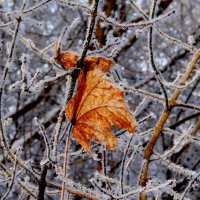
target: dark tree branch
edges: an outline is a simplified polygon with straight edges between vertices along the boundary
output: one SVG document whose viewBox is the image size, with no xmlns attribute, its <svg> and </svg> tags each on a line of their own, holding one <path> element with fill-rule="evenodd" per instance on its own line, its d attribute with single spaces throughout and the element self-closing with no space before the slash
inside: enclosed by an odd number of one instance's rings
<svg viewBox="0 0 200 200">
<path fill-rule="evenodd" d="M 45 163 L 42 167 L 40 179 L 38 183 L 38 193 L 37 200 L 44 200 L 45 198 L 44 199 L 45 194 L 46 182 L 46 177 L 48 169 L 48 165 L 46 164 Z"/>
</svg>

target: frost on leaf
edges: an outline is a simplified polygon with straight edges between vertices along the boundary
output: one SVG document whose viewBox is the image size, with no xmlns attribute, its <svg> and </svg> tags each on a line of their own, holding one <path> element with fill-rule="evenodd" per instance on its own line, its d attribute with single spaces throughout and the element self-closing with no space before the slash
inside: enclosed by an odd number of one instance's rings
<svg viewBox="0 0 200 200">
<path fill-rule="evenodd" d="M 118 147 L 116 147 L 117 138 L 112 134 L 111 130 L 111 126 L 115 126 L 118 128 L 126 128 L 130 133 L 134 132 L 136 127 L 136 123 L 132 115 L 129 111 L 122 91 L 112 84 L 111 80 L 107 79 L 103 72 L 108 71 L 111 66 L 105 65 L 102 66 L 95 64 L 99 62 L 98 58 L 95 57 L 94 63 L 88 57 L 85 62 L 85 63 L 89 62 L 80 73 L 78 81 L 78 86 L 76 94 L 69 102 L 66 108 L 66 114 L 68 118 L 74 126 L 72 131 L 75 138 L 84 148 L 86 150 L 91 154 L 90 143 L 91 140 L 98 142 L 106 146 L 107 150 L 114 150 Z"/>
</svg>

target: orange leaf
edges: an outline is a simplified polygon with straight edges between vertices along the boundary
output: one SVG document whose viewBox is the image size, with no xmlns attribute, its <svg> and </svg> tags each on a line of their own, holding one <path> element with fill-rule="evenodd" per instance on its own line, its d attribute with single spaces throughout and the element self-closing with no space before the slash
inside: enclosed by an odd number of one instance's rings
<svg viewBox="0 0 200 200">
<path fill-rule="evenodd" d="M 62 64 L 65 68 L 67 70 L 71 67 L 75 67 L 77 62 L 79 58 L 78 54 L 75 52 L 67 51 L 63 53 L 61 53 L 60 58 L 60 63 L 58 64 Z"/>
<path fill-rule="evenodd" d="M 67 70 L 71 67 L 75 67 L 79 59 L 79 55 L 75 52 L 69 51 L 67 51 L 60 53 L 60 47 L 58 44 L 55 48 L 55 54 L 54 58 L 58 64 L 60 64 L 65 67 L 66 71 Z M 95 66 L 91 64 L 96 64 L 95 68 L 97 65 L 99 69 L 100 67 L 104 72 L 109 71 L 109 69 L 113 66 L 113 62 L 110 60 L 104 57 L 96 56 L 89 56 L 85 58 L 84 65 L 85 68 L 91 67 Z M 87 70 L 89 70 L 88 68 Z"/>
<path fill-rule="evenodd" d="M 129 132 L 133 133 L 136 127 L 136 123 L 132 115 L 128 110 L 128 108 L 124 98 L 123 92 L 112 84 L 111 80 L 106 78 L 103 71 L 109 70 L 109 65 L 101 67 L 95 63 L 103 62 L 97 58 L 92 57 L 87 57 L 86 60 L 87 66 L 80 73 L 78 81 L 78 86 L 76 95 L 70 100 L 66 108 L 66 114 L 68 118 L 74 126 L 72 131 L 75 138 L 89 153 L 91 153 L 90 144 L 90 140 L 96 141 L 106 146 L 107 150 L 115 150 L 116 146 L 117 138 L 112 134 L 111 130 L 111 126 L 115 126 L 119 128 L 127 128 Z M 91 61 L 92 59 L 96 61 Z"/>
<path fill-rule="evenodd" d="M 93 56 L 89 56 L 85 58 L 85 66 L 89 68 L 88 70 L 92 70 L 94 68 L 92 67 L 99 68 L 104 72 L 105 72 L 109 71 L 112 66 L 113 66 L 113 62 L 110 60 L 104 57 Z M 97 65 L 94 65 L 95 64 Z"/>
</svg>

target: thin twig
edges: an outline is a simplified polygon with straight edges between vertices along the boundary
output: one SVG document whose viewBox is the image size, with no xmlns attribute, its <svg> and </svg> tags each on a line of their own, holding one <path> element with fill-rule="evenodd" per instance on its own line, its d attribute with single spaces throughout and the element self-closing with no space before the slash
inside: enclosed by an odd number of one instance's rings
<svg viewBox="0 0 200 200">
<path fill-rule="evenodd" d="M 6 12 L 7 11 L 3 11 L 7 13 L 6 14 L 10 15 L 17 14 L 27 14 L 33 12 L 33 11 L 38 9 L 52 1 L 53 0 L 44 0 L 44 1 L 28 9 L 24 10 L 24 9 L 20 11 Z"/>
<path fill-rule="evenodd" d="M 57 146 L 59 141 L 59 137 L 61 129 L 62 123 L 64 121 L 65 113 L 65 107 L 68 103 L 70 99 L 68 98 L 73 94 L 70 94 L 70 92 L 73 93 L 71 90 L 71 89 L 73 85 L 71 78 L 70 77 L 66 84 L 66 91 L 64 105 L 63 104 L 62 108 L 59 113 L 57 121 L 55 128 L 55 133 L 53 139 L 53 149 L 52 151 L 53 155 L 52 156 L 55 162 L 57 162 Z"/>
<path fill-rule="evenodd" d="M 176 103 L 172 106 L 177 107 L 188 108 L 189 109 L 196 110 L 200 111 L 200 106 L 193 105 L 181 103 L 178 102 Z"/>
<path fill-rule="evenodd" d="M 89 28 L 87 32 L 85 41 L 84 42 L 82 51 L 80 60 L 78 61 L 77 66 L 79 68 L 83 68 L 84 59 L 85 59 L 87 52 L 89 48 L 90 42 L 91 42 L 94 29 L 96 16 L 98 5 L 99 1 L 97 0 L 95 0 L 93 4 L 93 9 L 91 10 L 91 14 L 88 22 L 88 26 Z"/>
<path fill-rule="evenodd" d="M 162 82 L 162 75 L 161 73 L 157 68 L 154 61 L 153 48 L 152 42 L 153 38 L 152 34 L 153 32 L 153 27 L 150 27 L 149 29 L 148 38 L 148 42 L 149 54 L 150 64 L 153 69 L 157 80 L 160 85 L 161 88 L 165 98 L 165 105 L 167 109 L 169 105 L 168 104 L 168 97 L 166 89 L 163 83 Z M 157 1 L 158 0 L 153 0 L 152 3 L 153 1 L 151 8 L 150 16 L 149 18 L 150 20 L 154 18 L 154 14 Z"/>
<path fill-rule="evenodd" d="M 14 184 L 15 176 L 17 168 L 17 158 L 19 149 L 17 149 L 15 156 L 15 160 L 12 174 L 12 178 L 9 186 L 6 192 L 2 198 L 0 199 L 2 200 L 6 200 L 12 189 Z"/>
<path fill-rule="evenodd" d="M 65 156 L 63 170 L 64 168 L 63 178 L 62 187 L 61 196 L 61 200 L 64 200 L 65 198 L 65 184 L 67 176 L 67 166 L 69 161 L 68 160 L 68 155 L 69 147 L 70 137 L 71 133 L 72 125 L 71 126 L 68 133 L 66 141 L 65 152 Z"/>
<path fill-rule="evenodd" d="M 4 24 L 0 24 L 0 28 L 5 28 L 6 27 L 14 24 L 18 22 L 15 20 L 12 21 Z"/>
<path fill-rule="evenodd" d="M 163 19 L 170 16 L 175 13 L 174 9 L 173 11 L 168 12 L 165 14 L 161 15 L 158 17 L 156 17 L 145 22 L 130 23 L 130 24 L 117 23 L 114 19 L 112 20 L 108 19 L 103 13 L 96 12 L 96 15 L 99 16 L 100 19 L 112 26 L 116 28 L 125 29 L 138 27 L 142 28 L 150 26 L 155 23 L 157 23 L 161 21 Z M 58 2 L 59 2 L 66 5 L 75 7 L 80 8 L 81 8 L 88 11 L 89 13 L 93 13 L 93 9 L 92 9 L 88 6 L 84 4 L 79 3 L 75 3 L 62 0 L 58 0 Z"/>
<path fill-rule="evenodd" d="M 47 162 L 51 161 L 50 154 L 50 145 L 46 135 L 45 129 L 43 125 L 41 123 L 38 118 L 35 118 L 35 121 L 39 128 L 39 132 L 43 138 L 45 143 L 46 149 L 46 156 L 45 163 L 43 164 L 49 163 Z"/>
<path fill-rule="evenodd" d="M 132 135 L 128 143 L 124 152 L 124 154 L 121 164 L 120 180 L 120 191 L 121 195 L 124 194 L 124 171 L 126 167 L 125 166 L 127 154 L 129 150 L 130 146 L 131 143 L 134 136 L 135 135 Z"/>
<path fill-rule="evenodd" d="M 39 185 L 38 190 L 39 192 L 38 193 L 37 200 L 43 200 L 46 198 L 44 198 L 46 186 L 46 179 L 45 181 L 48 169 L 48 165 L 46 162 L 42 167 L 40 179 L 38 185 Z"/>
<path fill-rule="evenodd" d="M 33 192 L 29 190 L 21 181 L 17 181 L 19 185 L 24 191 L 26 193 L 35 199 L 37 199 L 37 197 L 32 193 Z"/>
</svg>

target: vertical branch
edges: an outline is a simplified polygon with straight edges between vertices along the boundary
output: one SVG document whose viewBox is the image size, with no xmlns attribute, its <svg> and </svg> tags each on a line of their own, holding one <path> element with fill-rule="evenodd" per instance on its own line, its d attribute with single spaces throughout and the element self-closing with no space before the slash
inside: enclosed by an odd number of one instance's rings
<svg viewBox="0 0 200 200">
<path fill-rule="evenodd" d="M 17 165 L 17 158 L 19 149 L 18 148 L 15 156 L 15 160 L 13 170 L 11 182 L 9 186 L 7 191 L 1 199 L 2 200 L 6 200 L 11 191 L 13 187 L 16 173 Z"/>
<path fill-rule="evenodd" d="M 86 36 L 86 38 L 83 45 L 83 49 L 81 55 L 81 57 L 77 64 L 78 69 L 83 67 L 84 60 L 86 56 L 92 37 L 94 29 L 96 16 L 97 16 L 97 11 L 99 0 L 94 0 L 93 5 L 93 9 L 92 9 L 88 24 L 88 30 Z"/>
<path fill-rule="evenodd" d="M 102 162 L 103 170 L 102 171 L 105 176 L 107 175 L 107 154 L 105 148 L 103 151 L 103 155 Z"/>
<path fill-rule="evenodd" d="M 46 177 L 48 168 L 47 163 L 45 163 L 42 168 L 41 173 L 40 179 L 38 185 L 39 183 L 38 193 L 37 200 L 44 200 L 45 191 L 46 185 L 46 179 L 45 181 Z"/>
<path fill-rule="evenodd" d="M 77 67 L 81 69 L 83 68 L 84 60 L 86 56 L 92 37 L 94 29 L 96 16 L 99 0 L 94 0 L 93 4 L 93 8 L 91 12 L 91 14 L 89 18 L 88 27 L 85 40 L 83 45 L 83 49 L 82 51 L 80 60 L 77 63 Z M 72 75 L 72 80 L 70 90 L 68 96 L 67 101 L 68 103 L 71 98 L 76 84 L 76 81 L 79 75 L 80 70 L 74 70 L 74 72 Z M 70 134 L 72 126 L 70 128 L 66 142 L 65 154 L 64 167 L 63 165 L 64 171 L 64 179 L 66 178 L 67 174 L 67 170 L 68 152 L 69 142 L 70 138 Z M 65 182 L 63 179 L 61 200 L 64 200 Z"/>
<path fill-rule="evenodd" d="M 65 184 L 67 176 L 67 169 L 68 159 L 68 155 L 69 145 L 71 132 L 72 126 L 71 124 L 68 135 L 67 136 L 65 150 L 65 155 L 64 164 L 63 169 L 64 167 L 63 174 L 63 178 L 62 189 L 61 196 L 61 200 L 64 200 L 65 198 Z"/>
<path fill-rule="evenodd" d="M 53 154 L 52 156 L 55 162 L 57 162 L 57 147 L 59 139 L 59 136 L 61 128 L 62 123 L 64 119 L 65 109 L 65 105 L 67 105 L 69 101 L 73 94 L 73 89 L 71 89 L 75 87 L 74 83 L 71 79 L 70 77 L 68 81 L 67 79 L 66 88 L 65 101 L 64 105 L 60 111 L 59 113 L 57 122 L 55 128 L 55 132 L 53 140 L 53 151 L 52 149 Z M 68 82 L 69 80 L 69 84 Z M 69 92 L 68 90 L 69 88 Z"/>
<path fill-rule="evenodd" d="M 157 81 L 158 81 L 161 88 L 163 92 L 165 99 L 165 105 L 168 109 L 168 97 L 167 92 L 164 85 L 162 81 L 162 75 L 160 71 L 157 68 L 154 61 L 153 49 L 152 42 L 153 38 L 152 35 L 153 31 L 153 27 L 150 27 L 148 35 L 148 40 L 149 54 L 150 64 L 154 71 Z M 148 16 L 131 0 L 132 5 L 136 10 L 137 12 L 141 14 L 144 19 L 149 20 L 153 19 L 155 13 L 155 9 L 157 1 L 158 0 L 153 0 L 151 9 L 149 19 Z"/>
<path fill-rule="evenodd" d="M 50 145 L 46 135 L 45 129 L 43 125 L 41 123 L 38 118 L 35 118 L 35 121 L 39 128 L 39 132 L 40 134 L 43 138 L 45 143 L 46 149 L 46 156 L 45 163 L 49 163 L 47 162 L 51 161 L 50 152 Z"/>
<path fill-rule="evenodd" d="M 148 35 L 148 42 L 149 54 L 150 64 L 154 71 L 156 78 L 159 83 L 164 95 L 165 99 L 165 105 L 167 109 L 168 107 L 168 97 L 167 92 L 164 85 L 161 80 L 162 80 L 162 76 L 160 71 L 157 68 L 154 61 L 153 48 L 152 44 L 153 36 L 152 37 L 153 29 L 153 24 L 152 27 L 150 27 Z M 155 11 L 155 7 L 156 7 L 157 0 L 153 0 L 150 12 L 149 20 L 153 19 Z"/>
<path fill-rule="evenodd" d="M 53 158 L 57 163 L 57 146 L 58 144 L 61 127 L 64 120 L 65 114 L 65 105 L 67 105 L 73 94 L 76 82 L 77 81 L 72 78 L 72 80 L 70 78 L 69 82 L 69 86 L 67 82 L 66 87 L 70 91 L 66 90 L 65 98 L 65 102 L 64 105 L 60 111 L 58 117 L 58 118 L 55 129 L 55 134 L 53 140 Z M 61 43 L 63 38 L 67 31 L 67 34 L 69 34 L 70 30 L 67 30 L 67 27 L 65 27 L 59 38 L 59 39 L 56 45 L 56 50 L 54 58 L 54 60 L 58 62 L 59 64 L 61 49 Z M 75 19 L 70 26 L 70 29 L 76 26 L 78 22 L 78 19 Z M 73 77 L 76 72 L 72 72 L 72 77 Z"/>
<path fill-rule="evenodd" d="M 133 136 L 134 135 L 132 135 L 126 148 L 124 154 L 121 165 L 120 181 L 120 189 L 121 195 L 124 194 L 124 173 L 125 167 L 126 157 L 130 147 L 131 141 L 132 143 Z"/>
</svg>

